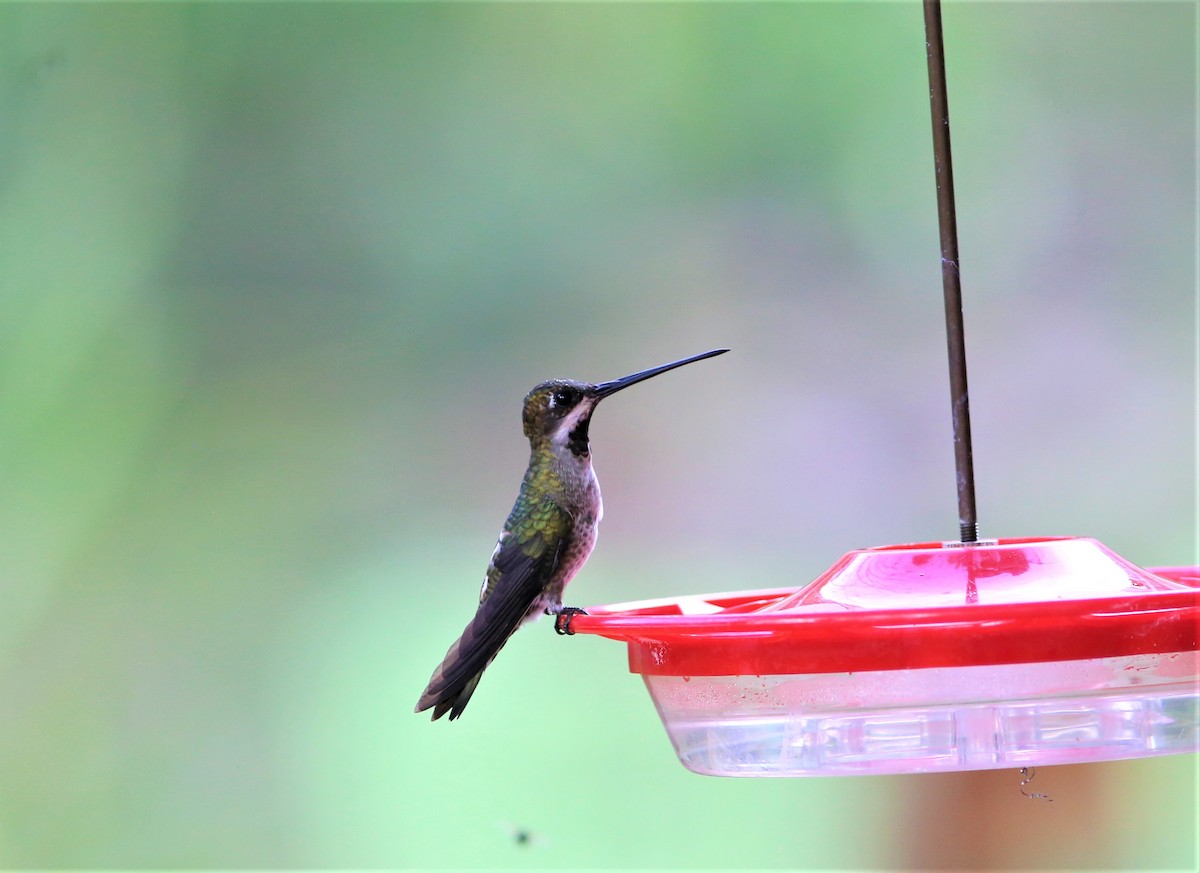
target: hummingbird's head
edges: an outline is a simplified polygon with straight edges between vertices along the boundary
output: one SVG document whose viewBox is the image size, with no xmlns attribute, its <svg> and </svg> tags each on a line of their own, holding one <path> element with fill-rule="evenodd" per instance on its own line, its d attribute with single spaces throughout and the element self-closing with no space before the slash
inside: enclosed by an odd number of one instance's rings
<svg viewBox="0 0 1200 873">
<path fill-rule="evenodd" d="M 523 425 L 525 434 L 532 444 L 547 444 L 556 448 L 566 447 L 579 457 L 588 453 L 588 427 L 593 410 L 601 398 L 596 392 L 597 385 L 569 380 L 549 380 L 534 387 L 525 398 L 523 410 Z"/>
<path fill-rule="evenodd" d="M 725 353 L 729 349 L 718 349 L 642 371 L 613 381 L 594 384 L 568 380 L 549 380 L 534 387 L 525 398 L 523 412 L 524 433 L 533 446 L 546 445 L 558 449 L 567 448 L 578 457 L 586 456 L 589 450 L 588 429 L 593 411 L 601 399 L 636 383 L 689 363 Z"/>
</svg>

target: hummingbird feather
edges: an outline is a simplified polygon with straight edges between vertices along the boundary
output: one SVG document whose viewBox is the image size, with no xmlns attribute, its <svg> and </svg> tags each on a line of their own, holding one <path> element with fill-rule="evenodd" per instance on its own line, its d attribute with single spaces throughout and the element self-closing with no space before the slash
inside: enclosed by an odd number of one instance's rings
<svg viewBox="0 0 1200 873">
<path fill-rule="evenodd" d="M 501 537 L 492 561 L 488 568 L 477 612 L 436 670 L 416 707 L 417 712 L 433 707 L 433 721 L 450 711 L 451 720 L 458 718 L 466 706 L 485 669 L 524 620 L 537 616 L 549 605 L 542 597 L 546 580 L 553 578 L 562 556 L 570 545 L 572 522 L 568 512 L 552 504 L 531 515 L 514 511 Z"/>
</svg>

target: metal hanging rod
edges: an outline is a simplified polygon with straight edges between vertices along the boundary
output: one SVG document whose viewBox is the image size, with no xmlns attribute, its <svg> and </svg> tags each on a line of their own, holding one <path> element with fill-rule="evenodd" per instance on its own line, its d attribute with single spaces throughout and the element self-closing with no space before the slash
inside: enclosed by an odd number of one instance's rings
<svg viewBox="0 0 1200 873">
<path fill-rule="evenodd" d="M 940 0 L 924 0 L 924 13 L 930 94 L 945 313 L 952 409 L 953 437 L 955 456 L 961 543 L 973 543 L 978 541 L 978 523 L 976 507 L 963 320 L 955 205 Z"/>
</svg>

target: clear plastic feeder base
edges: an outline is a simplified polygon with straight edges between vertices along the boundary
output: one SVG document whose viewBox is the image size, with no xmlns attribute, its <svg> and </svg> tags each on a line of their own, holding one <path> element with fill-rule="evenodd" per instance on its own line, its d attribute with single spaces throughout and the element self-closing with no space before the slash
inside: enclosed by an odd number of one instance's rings
<svg viewBox="0 0 1200 873">
<path fill-rule="evenodd" d="M 644 676 L 681 763 L 695 773 L 724 776 L 875 775 L 1079 763 L 1195 751 L 1200 745 L 1200 710 L 1194 678 L 1198 671 L 1196 651 L 1081 661 L 825 674 L 715 677 Z"/>
</svg>

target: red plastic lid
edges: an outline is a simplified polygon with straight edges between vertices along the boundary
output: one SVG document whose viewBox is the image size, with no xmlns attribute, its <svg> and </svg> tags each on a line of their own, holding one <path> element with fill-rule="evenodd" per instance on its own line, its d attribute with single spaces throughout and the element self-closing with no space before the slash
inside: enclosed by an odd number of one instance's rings
<svg viewBox="0 0 1200 873">
<path fill-rule="evenodd" d="M 850 552 L 809 585 L 593 607 L 572 619 L 571 630 L 628 642 L 630 671 L 645 674 L 695 676 L 821 673 L 1073 660 L 1196 650 L 1200 617 L 1200 567 L 1142 569 L 1125 560 L 1092 538 L 1001 539 L 973 545 L 929 543 L 879 547 Z"/>
</svg>

